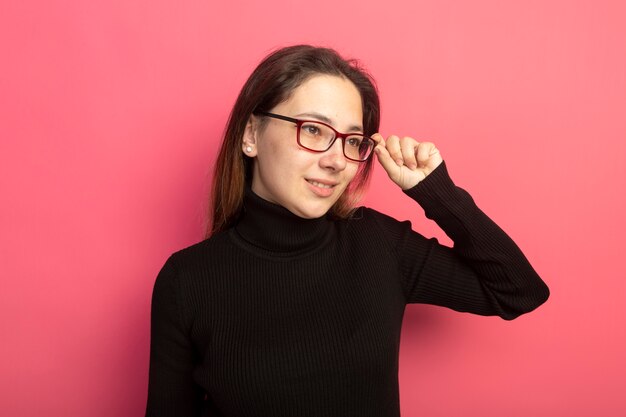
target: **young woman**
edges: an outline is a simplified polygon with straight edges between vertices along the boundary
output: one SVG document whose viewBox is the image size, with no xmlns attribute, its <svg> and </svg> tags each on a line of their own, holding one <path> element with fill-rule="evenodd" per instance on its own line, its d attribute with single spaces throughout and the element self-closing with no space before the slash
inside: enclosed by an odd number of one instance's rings
<svg viewBox="0 0 626 417">
<path fill-rule="evenodd" d="M 263 60 L 244 85 L 231 114 L 214 174 L 212 228 L 207 240 L 171 255 L 155 281 L 152 304 L 149 388 L 146 416 L 310 417 L 399 416 L 398 359 L 401 324 L 406 303 L 427 303 L 481 315 L 496 315 L 509 320 L 534 309 L 548 299 L 549 291 L 514 242 L 477 207 L 465 191 L 455 186 L 435 145 L 405 137 L 379 135 L 379 98 L 370 77 L 353 62 L 344 60 L 333 50 L 302 45 L 278 50 Z M 374 210 L 354 205 L 367 182 L 374 154 L 394 184 L 398 185 L 455 241 L 452 249 L 412 231 L 409 222 L 400 222 Z"/>
</svg>

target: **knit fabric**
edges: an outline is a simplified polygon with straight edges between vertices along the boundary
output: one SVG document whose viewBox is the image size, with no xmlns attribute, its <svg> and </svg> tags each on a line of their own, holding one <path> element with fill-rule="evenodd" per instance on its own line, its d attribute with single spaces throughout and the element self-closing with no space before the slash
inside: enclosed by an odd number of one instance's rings
<svg viewBox="0 0 626 417">
<path fill-rule="evenodd" d="M 434 220 L 455 243 L 452 249 L 412 231 L 410 222 L 400 222 L 369 208 L 359 208 L 350 219 L 301 219 L 280 206 L 263 200 L 247 188 L 243 213 L 236 226 L 170 256 L 156 279 L 152 300 L 150 366 L 146 416 L 301 417 L 399 417 L 398 360 L 401 324 L 406 303 L 426 303 L 482 315 L 496 315 L 509 320 L 534 309 L 547 299 L 550 291 L 512 240 L 476 206 L 469 194 L 452 183 L 444 162 L 424 180 L 405 193 L 423 207 L 427 217 Z"/>
</svg>

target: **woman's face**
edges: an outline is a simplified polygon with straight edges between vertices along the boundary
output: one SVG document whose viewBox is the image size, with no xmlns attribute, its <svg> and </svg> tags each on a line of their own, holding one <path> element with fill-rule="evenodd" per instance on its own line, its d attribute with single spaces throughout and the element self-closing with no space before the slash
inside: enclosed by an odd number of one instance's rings
<svg viewBox="0 0 626 417">
<path fill-rule="evenodd" d="M 337 140 L 328 151 L 321 153 L 312 152 L 299 146 L 297 142 L 297 126 L 291 122 L 270 118 L 265 121 L 265 126 L 259 128 L 259 118 L 252 116 L 244 134 L 243 143 L 244 154 L 254 158 L 252 188 L 255 193 L 266 200 L 280 205 L 302 218 L 317 218 L 323 216 L 339 198 L 356 174 L 359 163 L 345 159 L 341 140 Z M 270 112 L 298 119 L 316 120 L 332 125 L 338 132 L 363 132 L 362 126 L 363 114 L 360 93 L 351 81 L 337 76 L 323 75 L 315 75 L 296 88 L 289 99 L 274 107 Z"/>
</svg>

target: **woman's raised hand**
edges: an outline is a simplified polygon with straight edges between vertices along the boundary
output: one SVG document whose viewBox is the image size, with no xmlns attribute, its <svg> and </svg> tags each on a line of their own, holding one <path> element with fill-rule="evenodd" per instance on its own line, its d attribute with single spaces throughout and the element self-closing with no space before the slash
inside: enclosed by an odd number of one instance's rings
<svg viewBox="0 0 626 417">
<path fill-rule="evenodd" d="M 380 163 L 387 173 L 390 179 L 404 190 L 414 187 L 427 176 L 442 162 L 442 158 L 438 150 L 433 143 L 427 142 L 419 142 L 410 137 L 399 137 L 395 135 L 391 135 L 385 140 L 381 134 L 377 133 L 371 137 L 378 143 L 375 148 L 375 152 Z"/>
</svg>

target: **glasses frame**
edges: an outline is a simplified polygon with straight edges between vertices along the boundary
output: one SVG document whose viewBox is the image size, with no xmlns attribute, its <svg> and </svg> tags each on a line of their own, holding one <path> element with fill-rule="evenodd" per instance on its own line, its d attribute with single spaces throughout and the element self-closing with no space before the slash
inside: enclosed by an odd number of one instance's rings
<svg viewBox="0 0 626 417">
<path fill-rule="evenodd" d="M 356 162 L 365 162 L 370 158 L 377 143 L 370 137 L 360 133 L 341 133 L 328 124 L 317 120 L 302 119 L 298 119 L 286 116 L 268 112 L 258 111 L 260 112 L 254 112 L 255 115 L 259 115 L 290 122 L 297 125 L 297 144 L 303 148 L 312 152 L 321 153 L 328 151 L 333 146 L 337 139 L 341 138 L 342 144 L 342 151 L 346 159 Z M 300 136 L 301 126 L 306 122 L 311 122 L 321 124 L 332 130 L 335 134 L 335 138 L 330 142 L 328 147 L 323 150 L 312 149 L 303 145 L 300 140 Z M 370 150 L 369 153 L 365 159 L 355 159 L 346 155 L 345 142 L 346 138 L 351 136 L 360 136 L 367 140 L 371 141 L 373 145 Z"/>
</svg>

